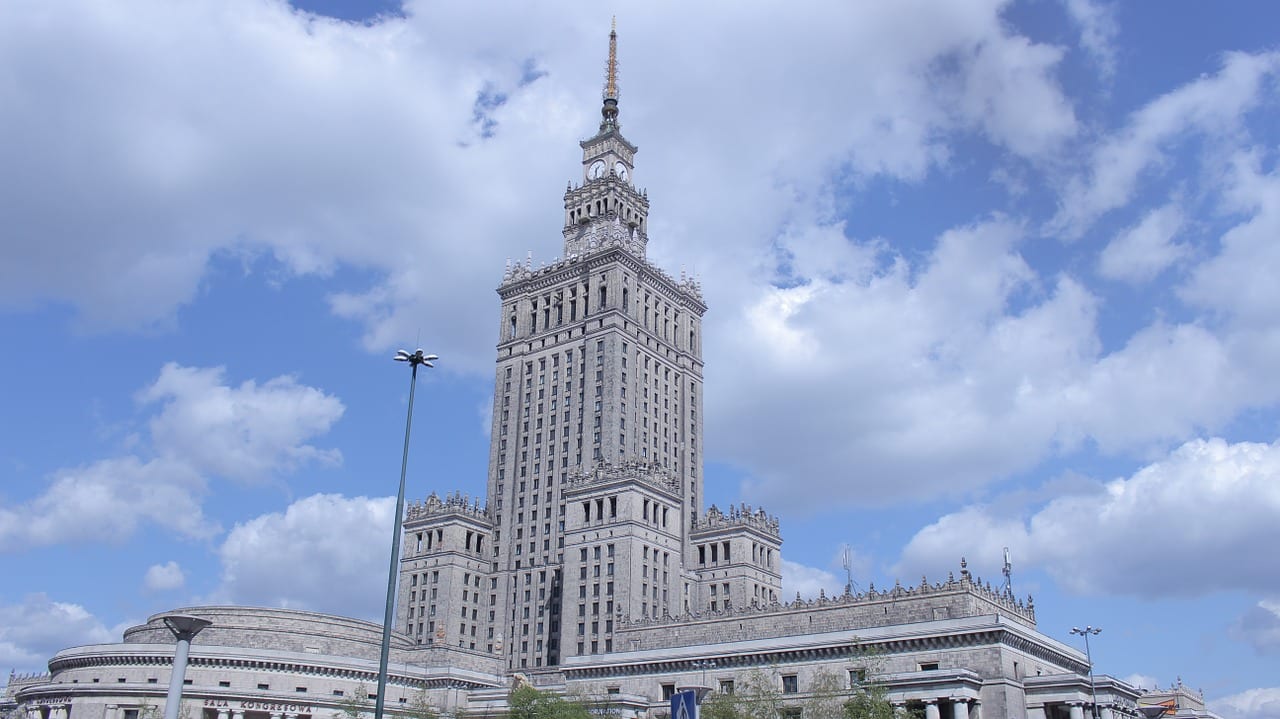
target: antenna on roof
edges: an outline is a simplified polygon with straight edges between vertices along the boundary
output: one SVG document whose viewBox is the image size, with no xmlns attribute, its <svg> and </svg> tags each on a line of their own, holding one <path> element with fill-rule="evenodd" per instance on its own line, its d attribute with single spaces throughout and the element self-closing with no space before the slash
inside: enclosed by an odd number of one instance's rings
<svg viewBox="0 0 1280 719">
<path fill-rule="evenodd" d="M 845 590 L 845 594 L 851 594 L 856 590 L 857 586 L 852 577 L 852 551 L 850 545 L 844 544 L 842 547 L 842 564 L 845 571 L 847 580 Z"/>
<path fill-rule="evenodd" d="M 1002 592 L 1008 594 L 1012 594 L 1011 577 L 1012 567 L 1009 548 L 1005 547 L 1003 551 L 1004 561 L 1002 571 L 1004 578 L 1004 583 L 1002 588 Z"/>
</svg>

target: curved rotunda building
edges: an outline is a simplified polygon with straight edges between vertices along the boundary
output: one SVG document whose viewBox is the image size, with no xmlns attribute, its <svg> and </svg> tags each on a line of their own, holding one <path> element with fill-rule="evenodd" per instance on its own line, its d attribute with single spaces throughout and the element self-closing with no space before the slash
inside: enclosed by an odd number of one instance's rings
<svg viewBox="0 0 1280 719">
<path fill-rule="evenodd" d="M 702 318 L 707 309 L 696 280 L 670 275 L 647 260 L 649 199 L 636 182 L 636 147 L 620 134 L 615 33 L 611 33 L 599 132 L 582 142 L 581 179 L 564 193 L 563 257 L 542 266 L 508 266 L 498 290 L 500 309 L 487 493 L 484 503 L 454 495 L 413 504 L 406 514 L 387 706 L 396 715 L 422 709 L 502 717 L 512 678 L 593 700 L 628 719 L 666 719 L 669 697 L 680 686 L 732 693 L 750 675 L 774 682 L 788 717 L 797 716 L 819 675 L 840 677 L 853 688 L 874 677 L 892 701 L 929 719 L 1083 719 L 1096 697 L 1101 719 L 1137 715 L 1139 692 L 1111 676 L 1090 678 L 1085 654 L 1037 631 L 1034 606 L 976 580 L 962 564 L 957 579 L 781 604 L 781 530 L 777 519 L 758 507 L 704 508 Z M 380 624 L 295 610 L 194 606 L 179 610 L 213 622 L 192 643 L 181 717 L 188 719 L 320 719 L 358 712 L 377 682 Z M 50 660 L 48 675 L 10 678 L 8 707 L 21 719 L 152 719 L 163 705 L 174 655 L 173 640 L 159 615 L 125 633 L 122 643 L 65 649 Z"/>
</svg>

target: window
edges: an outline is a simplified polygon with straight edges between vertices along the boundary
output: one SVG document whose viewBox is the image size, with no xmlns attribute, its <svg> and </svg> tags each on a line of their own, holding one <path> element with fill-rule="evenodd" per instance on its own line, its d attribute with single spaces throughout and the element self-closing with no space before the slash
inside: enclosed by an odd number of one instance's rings
<svg viewBox="0 0 1280 719">
<path fill-rule="evenodd" d="M 675 684 L 662 684 L 661 687 L 663 701 L 669 701 L 675 692 Z"/>
<path fill-rule="evenodd" d="M 722 694 L 730 695 L 734 694 L 734 680 L 730 679 L 721 679 L 719 682 L 719 692 Z"/>
<path fill-rule="evenodd" d="M 782 681 L 783 693 L 793 694 L 798 692 L 798 679 L 797 675 L 792 674 L 790 675 L 782 675 Z"/>
<path fill-rule="evenodd" d="M 939 669 L 939 662 L 923 662 L 919 664 L 919 671 L 935 671 Z"/>
</svg>

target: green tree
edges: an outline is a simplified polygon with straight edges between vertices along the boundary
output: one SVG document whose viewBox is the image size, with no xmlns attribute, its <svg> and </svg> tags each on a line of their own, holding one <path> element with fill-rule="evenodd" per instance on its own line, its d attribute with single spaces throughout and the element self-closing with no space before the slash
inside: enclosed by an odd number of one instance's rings
<svg viewBox="0 0 1280 719">
<path fill-rule="evenodd" d="M 845 719 L 900 719 L 909 715 L 905 711 L 894 707 L 887 697 L 888 690 L 884 683 L 875 677 L 882 672 L 883 660 L 876 651 L 856 644 L 851 658 L 850 683 L 850 694 L 843 707 Z"/>
<path fill-rule="evenodd" d="M 531 686 L 525 684 L 511 691 L 508 701 L 510 719 L 592 719 L 588 708 L 581 702 L 567 699 L 557 693 L 540 691 Z"/>
<path fill-rule="evenodd" d="M 430 704 L 427 693 L 425 689 L 419 689 L 407 705 L 404 715 L 410 719 L 440 719 L 440 714 L 433 705 Z"/>
<path fill-rule="evenodd" d="M 371 710 L 368 690 L 363 686 L 357 686 L 350 696 L 345 696 L 338 704 L 338 710 L 334 714 L 334 719 L 360 719 Z"/>
<path fill-rule="evenodd" d="M 819 670 L 810 678 L 807 689 L 807 697 L 803 704 L 802 716 L 806 719 L 841 719 L 845 716 L 846 704 L 850 699 L 851 690 L 846 679 L 835 671 L 824 668 Z"/>
<path fill-rule="evenodd" d="M 779 685 L 780 680 L 776 672 L 756 669 L 735 681 L 733 693 L 717 693 L 705 698 L 699 710 L 700 719 L 777 719 L 781 714 L 784 702 Z"/>
</svg>

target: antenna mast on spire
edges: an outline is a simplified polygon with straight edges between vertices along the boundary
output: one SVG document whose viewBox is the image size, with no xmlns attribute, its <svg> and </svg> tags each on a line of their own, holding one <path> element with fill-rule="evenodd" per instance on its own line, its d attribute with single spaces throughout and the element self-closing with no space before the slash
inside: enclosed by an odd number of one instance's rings
<svg viewBox="0 0 1280 719">
<path fill-rule="evenodd" d="M 609 41 L 609 49 L 606 74 L 606 80 L 603 92 L 603 100 L 602 115 L 604 119 L 603 125 L 616 125 L 618 113 L 618 100 L 619 96 L 617 78 L 617 52 L 616 15 L 612 20 Z"/>
</svg>

